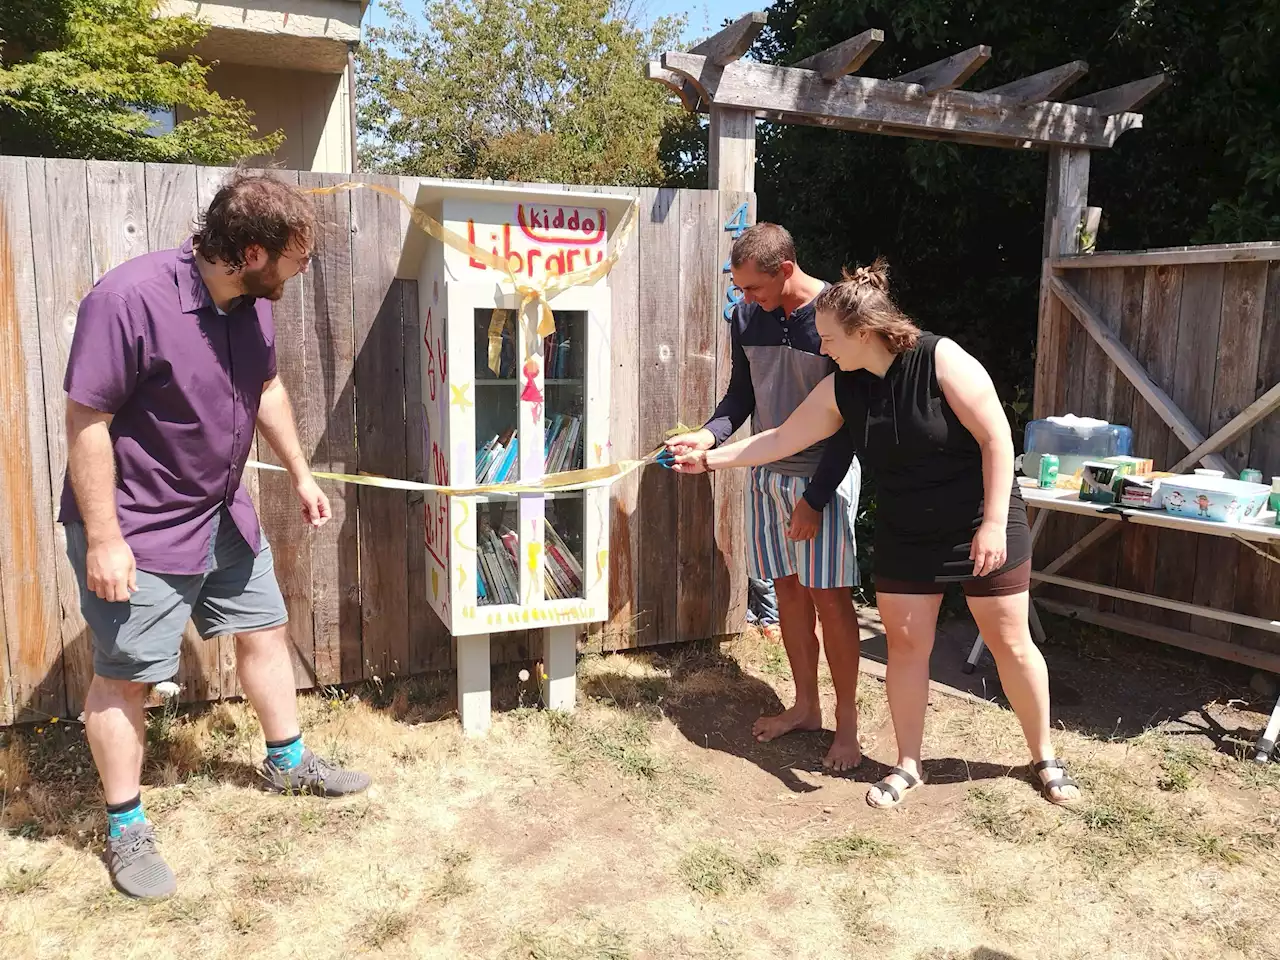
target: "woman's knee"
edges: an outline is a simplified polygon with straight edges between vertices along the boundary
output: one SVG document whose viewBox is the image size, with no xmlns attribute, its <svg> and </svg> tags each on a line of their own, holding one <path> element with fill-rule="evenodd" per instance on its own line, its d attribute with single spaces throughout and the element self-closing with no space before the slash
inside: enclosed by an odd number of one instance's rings
<svg viewBox="0 0 1280 960">
<path fill-rule="evenodd" d="M 1029 626 L 1027 594 L 1007 597 L 969 597 L 969 606 L 985 643 L 998 656 L 1003 654 L 1015 659 L 1033 661 L 1041 657 L 1031 637 Z"/>
</svg>

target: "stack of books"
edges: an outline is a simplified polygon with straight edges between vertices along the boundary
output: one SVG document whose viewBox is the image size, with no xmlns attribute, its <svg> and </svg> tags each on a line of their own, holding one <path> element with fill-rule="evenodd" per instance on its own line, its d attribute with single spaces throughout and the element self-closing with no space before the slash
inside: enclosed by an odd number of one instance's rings
<svg viewBox="0 0 1280 960">
<path fill-rule="evenodd" d="M 545 526 L 545 594 L 548 599 L 565 599 L 582 596 L 583 570 L 577 559 L 564 542 L 552 524 L 548 522 Z"/>
<path fill-rule="evenodd" d="M 478 539 L 477 584 L 478 601 L 482 605 L 519 604 L 518 536 L 504 524 L 498 533 L 482 519 Z M 547 599 L 568 599 L 582 596 L 582 566 L 551 523 L 546 523 L 544 551 L 544 591 Z"/>
<path fill-rule="evenodd" d="M 545 472 L 550 474 L 580 468 L 582 464 L 581 452 L 582 442 L 581 417 L 557 414 L 545 421 L 544 426 L 546 443 L 545 458 Z"/>
<path fill-rule="evenodd" d="M 544 377 L 551 379 L 566 379 L 569 375 L 570 346 L 572 342 L 567 338 L 561 340 L 557 333 L 553 333 L 544 339 Z"/>
<path fill-rule="evenodd" d="M 482 520 L 478 538 L 477 575 L 478 602 L 483 605 L 504 604 L 515 604 L 519 602 L 519 574 L 515 552 L 518 536 L 504 525 L 500 535 Z"/>
<path fill-rule="evenodd" d="M 518 469 L 518 438 L 516 429 L 510 429 L 494 436 L 476 453 L 476 483 L 482 484 L 507 482 L 516 478 Z"/>
</svg>

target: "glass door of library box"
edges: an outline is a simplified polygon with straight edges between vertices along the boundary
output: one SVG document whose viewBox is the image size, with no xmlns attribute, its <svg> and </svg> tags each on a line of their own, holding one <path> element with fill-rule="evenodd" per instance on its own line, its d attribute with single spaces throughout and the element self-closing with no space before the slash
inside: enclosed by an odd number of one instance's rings
<svg viewBox="0 0 1280 960">
<path fill-rule="evenodd" d="M 588 310 L 554 310 L 555 332 L 542 340 L 539 363 L 531 362 L 521 347 L 515 310 L 474 309 L 475 372 L 475 470 L 477 485 L 531 479 L 522 475 L 520 404 L 532 404 L 535 429 L 531 442 L 540 443 L 539 463 L 545 475 L 583 468 L 586 430 Z M 520 497 L 494 496 L 478 500 L 476 523 L 478 606 L 505 605 L 583 598 L 585 500 L 581 490 L 543 496 L 543 542 L 540 546 L 543 575 L 542 593 L 521 588 L 521 570 L 529 568 L 529 544 L 521 551 Z M 497 357 L 490 357 L 491 334 Z"/>
</svg>

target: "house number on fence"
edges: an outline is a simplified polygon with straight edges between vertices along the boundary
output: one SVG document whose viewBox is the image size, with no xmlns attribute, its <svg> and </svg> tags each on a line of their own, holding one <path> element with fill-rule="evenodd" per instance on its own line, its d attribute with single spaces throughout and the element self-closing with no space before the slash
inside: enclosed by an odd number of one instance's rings
<svg viewBox="0 0 1280 960">
<path fill-rule="evenodd" d="M 734 212 L 724 225 L 724 231 L 731 231 L 735 241 L 748 227 L 748 202 L 743 202 Z M 733 283 L 731 275 L 726 291 L 726 303 L 723 309 L 723 315 L 726 320 L 730 319 L 734 308 L 743 298 L 743 291 Z M 731 257 L 723 264 L 722 273 L 731 274 Z"/>
</svg>

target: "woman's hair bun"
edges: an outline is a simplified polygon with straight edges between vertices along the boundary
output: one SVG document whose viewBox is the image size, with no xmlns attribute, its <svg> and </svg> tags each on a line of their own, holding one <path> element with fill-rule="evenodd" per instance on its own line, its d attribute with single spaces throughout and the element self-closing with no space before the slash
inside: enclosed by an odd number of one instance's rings
<svg viewBox="0 0 1280 960">
<path fill-rule="evenodd" d="M 852 283 L 857 286 L 867 285 L 884 293 L 888 294 L 888 280 L 889 266 L 884 257 L 877 257 L 871 266 L 860 266 L 851 271 L 846 267 L 842 269 L 843 281 Z"/>
</svg>

